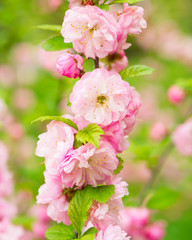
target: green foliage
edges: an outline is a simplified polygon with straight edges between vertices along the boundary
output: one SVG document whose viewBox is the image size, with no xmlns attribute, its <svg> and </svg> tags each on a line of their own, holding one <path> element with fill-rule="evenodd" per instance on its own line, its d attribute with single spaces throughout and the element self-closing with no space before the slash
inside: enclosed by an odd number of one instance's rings
<svg viewBox="0 0 192 240">
<path fill-rule="evenodd" d="M 176 85 L 181 88 L 185 90 L 187 92 L 191 94 L 192 94 L 192 78 L 189 78 L 185 79 L 180 79 L 176 81 Z"/>
<path fill-rule="evenodd" d="M 62 223 L 57 225 L 56 225 L 50 228 L 46 231 L 45 235 L 48 240 L 71 240 L 75 238 L 76 237 L 74 233 L 73 227 L 71 225 L 69 226 L 65 225 Z"/>
<path fill-rule="evenodd" d="M 115 189 L 114 185 L 103 185 L 95 187 L 91 187 L 90 184 L 88 187 L 87 185 L 87 190 L 89 194 L 90 197 L 95 200 L 99 202 L 99 203 L 103 203 L 105 204 L 111 197 L 111 196 L 115 194 Z"/>
<path fill-rule="evenodd" d="M 148 75 L 152 74 L 155 70 L 153 68 L 143 65 L 132 65 L 134 66 L 129 66 L 124 69 L 120 72 L 120 74 L 123 80 L 124 79 L 125 79 L 129 77 L 135 77 L 139 76 Z"/>
<path fill-rule="evenodd" d="M 90 124 L 86 127 L 81 130 L 80 129 L 76 135 L 76 139 L 77 141 L 82 143 L 83 144 L 89 143 L 93 144 L 96 148 L 99 148 L 99 145 L 100 135 L 103 135 L 104 133 L 104 131 L 96 124 L 90 123 L 92 124 Z"/>
<path fill-rule="evenodd" d="M 42 48 L 47 51 L 59 51 L 64 49 L 73 48 L 72 43 L 66 43 L 64 42 L 64 38 L 61 36 L 60 35 L 52 37 L 47 40 L 42 44 Z"/>
<path fill-rule="evenodd" d="M 98 5 L 96 6 L 102 9 L 102 10 L 109 11 L 109 5 L 107 4 L 100 4 L 102 5 Z"/>
<path fill-rule="evenodd" d="M 90 72 L 94 70 L 95 68 L 95 63 L 93 59 L 91 58 L 87 59 L 85 59 L 83 64 L 83 68 L 85 72 Z"/>
<path fill-rule="evenodd" d="M 79 239 L 82 240 L 94 240 L 95 239 L 95 235 L 92 235 L 91 234 L 83 236 Z"/>
<path fill-rule="evenodd" d="M 55 31 L 56 32 L 60 32 L 62 28 L 62 26 L 58 25 L 50 25 L 47 24 L 43 25 L 39 25 L 34 28 L 36 28 L 44 30 Z"/>
<path fill-rule="evenodd" d="M 88 235 L 94 235 L 99 231 L 94 227 L 92 227 L 88 229 L 83 235 L 83 236 Z"/>
<path fill-rule="evenodd" d="M 121 157 L 117 156 L 117 157 L 119 161 L 119 163 L 117 167 L 114 171 L 114 175 L 119 174 L 117 173 L 121 173 L 119 172 L 123 169 L 123 165 L 124 161 Z"/>
<path fill-rule="evenodd" d="M 129 4 L 134 4 L 138 2 L 145 1 L 143 0 L 115 0 L 110 3 L 111 4 L 120 3 L 124 3 L 125 2 Z"/>
<path fill-rule="evenodd" d="M 23 215 L 20 215 L 16 217 L 12 220 L 13 224 L 18 225 L 22 225 L 26 229 L 30 230 L 31 228 L 32 223 L 33 225 L 34 219 L 31 217 Z"/>
<path fill-rule="evenodd" d="M 177 192 L 167 188 L 161 188 L 154 192 L 149 198 L 146 204 L 146 208 L 147 207 L 151 209 L 155 209 L 162 210 L 167 208 L 174 204 L 177 200 L 179 195 Z"/>
<path fill-rule="evenodd" d="M 42 121 L 52 120 L 59 121 L 64 123 L 68 125 L 76 130 L 78 130 L 78 127 L 77 126 L 72 120 L 58 116 L 43 116 L 41 117 L 40 117 L 32 121 L 32 123 L 39 121 L 44 122 Z"/>
<path fill-rule="evenodd" d="M 82 190 L 77 190 L 75 194 L 69 204 L 68 213 L 69 217 L 74 228 L 79 235 L 81 235 L 81 230 L 85 222 L 88 218 L 88 212 L 92 204 L 92 200 L 93 201 L 88 191 L 87 192 L 87 188 L 86 188 Z"/>
</svg>

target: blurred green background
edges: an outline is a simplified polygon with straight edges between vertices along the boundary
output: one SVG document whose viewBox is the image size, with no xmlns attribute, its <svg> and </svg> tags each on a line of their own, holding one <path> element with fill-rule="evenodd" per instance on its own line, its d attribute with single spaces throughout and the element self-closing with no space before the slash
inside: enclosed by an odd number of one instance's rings
<svg viewBox="0 0 192 240">
<path fill-rule="evenodd" d="M 38 137 L 46 128 L 43 124 L 31 124 L 32 120 L 43 115 L 60 115 L 70 111 L 67 106 L 68 99 L 73 83 L 67 79 L 58 77 L 55 71 L 55 61 L 59 53 L 47 54 L 40 49 L 40 44 L 49 37 L 54 35 L 54 32 L 36 29 L 35 26 L 45 24 L 62 24 L 65 10 L 69 4 L 64 0 L 59 6 L 52 6 L 48 0 L 0 0 L 0 99 L 3 99 L 12 118 L 6 127 L 2 126 L 0 130 L 0 140 L 5 142 L 9 149 L 10 155 L 9 159 L 10 169 L 14 172 L 15 198 L 24 190 L 30 195 L 29 200 L 19 209 L 22 220 L 30 205 L 34 205 L 39 186 L 43 183 L 43 174 L 44 166 L 40 164 L 43 160 L 35 156 L 35 148 Z M 192 100 L 190 95 L 181 106 L 174 106 L 167 100 L 167 89 L 180 78 L 192 78 L 192 0 L 186 0 L 182 1 L 178 0 L 146 0 L 139 4 L 145 8 L 145 17 L 148 23 L 148 27 L 138 39 L 130 38 L 132 45 L 126 52 L 130 65 L 137 64 L 144 64 L 155 68 L 156 72 L 152 76 L 133 78 L 129 81 L 142 95 L 143 105 L 134 130 L 130 137 L 130 149 L 124 155 L 127 167 L 133 172 L 128 177 L 130 196 L 123 200 L 126 206 L 137 206 L 140 193 L 151 175 L 151 170 L 156 165 L 169 137 L 159 142 L 154 142 L 150 137 L 150 128 L 157 121 L 163 122 L 170 134 L 177 124 L 185 120 Z M 166 163 L 149 192 L 164 189 L 165 194 L 157 200 L 162 204 L 157 205 L 153 215 L 154 219 L 167 219 L 166 240 L 175 240 L 179 239 L 190 240 L 192 235 L 192 196 L 191 192 L 192 186 L 192 159 L 180 155 L 174 148 L 167 158 Z M 172 194 L 176 194 L 177 198 L 172 204 L 163 204 L 166 199 L 171 202 Z M 27 221 L 23 220 L 26 227 L 31 228 Z"/>
</svg>

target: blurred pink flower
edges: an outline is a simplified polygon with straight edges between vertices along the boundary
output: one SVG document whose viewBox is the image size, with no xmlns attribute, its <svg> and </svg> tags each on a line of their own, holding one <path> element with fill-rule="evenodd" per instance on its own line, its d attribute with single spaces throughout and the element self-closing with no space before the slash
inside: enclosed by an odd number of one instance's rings
<svg viewBox="0 0 192 240">
<path fill-rule="evenodd" d="M 165 137 L 167 134 L 167 130 L 165 126 L 162 122 L 157 122 L 153 124 L 150 130 L 150 135 L 151 139 L 156 141 L 160 141 L 165 138 Z"/>
<path fill-rule="evenodd" d="M 77 52 L 82 53 L 88 58 L 89 57 L 95 58 L 96 57 L 103 58 L 109 54 L 109 53 L 114 52 L 117 48 L 118 44 L 118 40 L 121 34 L 119 26 L 117 22 L 111 14 L 95 6 L 86 6 L 84 7 L 78 7 L 68 10 L 65 14 L 63 25 L 61 32 L 66 42 L 72 42 L 74 48 Z"/>
<path fill-rule="evenodd" d="M 184 90 L 175 85 L 172 85 L 169 89 L 167 94 L 168 96 L 168 98 L 170 102 L 177 105 L 177 104 L 181 103 L 184 99 L 185 98 L 185 94 Z"/>
<path fill-rule="evenodd" d="M 0 222 L 0 239 L 3 240 L 21 240 L 21 238 L 24 234 L 24 229 L 22 227 L 13 225 L 9 220 L 5 219 Z"/>
<path fill-rule="evenodd" d="M 18 90 L 17 88 L 13 94 L 12 99 L 13 103 L 15 106 L 16 107 L 21 110 L 25 110 L 29 109 L 33 107 L 35 102 L 35 97 L 34 93 L 30 90 L 26 88 L 18 88 Z"/>
<path fill-rule="evenodd" d="M 192 118 L 190 118 L 184 123 L 178 126 L 175 130 L 172 135 L 172 140 L 175 146 L 180 153 L 181 154 L 185 156 L 192 156 Z"/>
<path fill-rule="evenodd" d="M 70 78 L 76 78 L 81 76 L 80 70 L 83 70 L 83 58 L 79 55 L 78 54 L 74 55 L 70 53 L 64 53 L 58 57 L 56 64 L 56 68 L 60 75 L 69 77 Z"/>
</svg>

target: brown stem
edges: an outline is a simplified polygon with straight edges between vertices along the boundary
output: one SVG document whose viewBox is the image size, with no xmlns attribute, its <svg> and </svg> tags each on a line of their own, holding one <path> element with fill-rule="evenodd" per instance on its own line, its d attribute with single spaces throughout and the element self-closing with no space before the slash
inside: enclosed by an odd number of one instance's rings
<svg viewBox="0 0 192 240">
<path fill-rule="evenodd" d="M 94 61 L 95 61 L 95 68 L 99 68 L 99 58 L 97 56 Z"/>
</svg>

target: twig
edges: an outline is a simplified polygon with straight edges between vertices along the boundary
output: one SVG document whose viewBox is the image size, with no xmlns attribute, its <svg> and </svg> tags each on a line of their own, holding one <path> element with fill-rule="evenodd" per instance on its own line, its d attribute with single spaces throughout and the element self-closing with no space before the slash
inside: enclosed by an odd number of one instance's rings
<svg viewBox="0 0 192 240">
<path fill-rule="evenodd" d="M 99 58 L 97 57 L 94 59 L 95 63 L 95 68 L 99 68 Z"/>
</svg>

